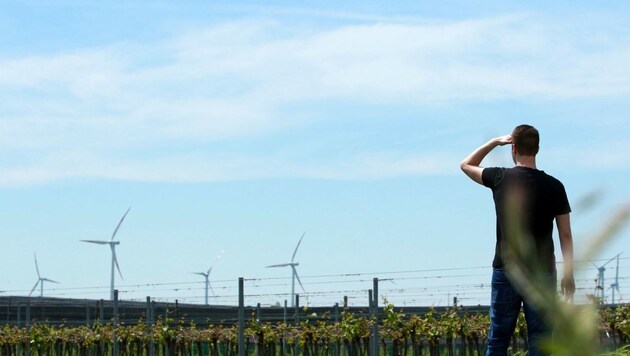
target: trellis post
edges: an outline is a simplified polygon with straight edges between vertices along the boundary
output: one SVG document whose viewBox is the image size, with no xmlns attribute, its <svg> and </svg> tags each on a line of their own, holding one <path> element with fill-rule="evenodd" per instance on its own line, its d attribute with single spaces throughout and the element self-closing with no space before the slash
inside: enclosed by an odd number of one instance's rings
<svg viewBox="0 0 630 356">
<path fill-rule="evenodd" d="M 244 278 L 240 277 L 238 281 L 238 294 L 239 292 L 238 301 L 239 308 L 238 311 L 238 356 L 245 356 L 244 337 Z"/>
<path fill-rule="evenodd" d="M 118 311 L 118 290 L 116 289 L 114 290 L 113 311 L 114 315 L 113 320 L 113 356 L 119 356 L 118 331 L 119 318 Z"/>
</svg>

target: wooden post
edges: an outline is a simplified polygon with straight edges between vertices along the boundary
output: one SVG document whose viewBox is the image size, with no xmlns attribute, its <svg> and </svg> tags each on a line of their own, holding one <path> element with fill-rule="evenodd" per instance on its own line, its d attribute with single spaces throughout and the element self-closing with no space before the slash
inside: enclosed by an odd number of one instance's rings
<svg viewBox="0 0 630 356">
<path fill-rule="evenodd" d="M 118 335 L 118 325 L 119 321 L 118 308 L 118 289 L 114 290 L 114 298 L 113 303 L 114 301 L 113 310 L 114 315 L 113 318 L 113 356 L 119 356 L 119 347 L 117 333 Z"/>
<path fill-rule="evenodd" d="M 238 281 L 238 290 L 239 294 L 238 301 L 239 305 L 238 314 L 238 356 L 245 356 L 244 328 L 244 280 L 241 276 Z"/>
<path fill-rule="evenodd" d="M 340 318 L 339 313 L 339 303 L 335 303 L 334 308 L 334 319 L 335 323 L 338 323 Z M 339 356 L 339 349 L 340 345 L 339 342 L 336 342 L 333 349 L 333 356 Z"/>
<path fill-rule="evenodd" d="M 378 278 L 373 278 L 373 288 L 374 292 L 373 297 L 373 311 L 374 315 L 375 323 L 373 327 L 373 345 L 374 355 L 378 355 L 379 338 L 379 334 L 378 332 L 380 315 L 379 310 L 378 282 Z"/>
<path fill-rule="evenodd" d="M 150 296 L 147 296 L 146 299 L 147 303 L 146 308 L 146 319 L 148 334 L 148 352 L 149 356 L 154 356 L 155 351 L 154 346 L 153 334 L 154 318 L 152 304 Z"/>
<path fill-rule="evenodd" d="M 103 323 L 104 323 L 105 318 L 104 301 L 103 299 L 100 299 L 99 304 L 99 312 L 100 322 Z"/>
<path fill-rule="evenodd" d="M 299 294 L 295 294 L 295 326 L 297 327 L 299 324 L 299 319 L 300 321 L 299 314 Z M 298 355 L 299 353 L 299 346 L 297 340 L 295 340 L 294 345 L 294 355 Z"/>
<path fill-rule="evenodd" d="M 286 356 L 286 339 L 287 335 L 286 331 L 287 317 L 287 301 L 285 298 L 284 302 L 283 315 L 283 321 L 285 325 L 284 332 L 283 330 L 282 347 L 282 356 Z"/>
<path fill-rule="evenodd" d="M 370 320 L 373 320 L 375 315 L 374 308 L 375 310 L 374 305 L 373 290 L 372 289 L 368 290 L 368 311 Z M 370 333 L 369 348 L 369 355 L 377 355 L 375 354 L 374 345 L 374 341 L 375 337 L 374 330 L 373 326 Z"/>
</svg>

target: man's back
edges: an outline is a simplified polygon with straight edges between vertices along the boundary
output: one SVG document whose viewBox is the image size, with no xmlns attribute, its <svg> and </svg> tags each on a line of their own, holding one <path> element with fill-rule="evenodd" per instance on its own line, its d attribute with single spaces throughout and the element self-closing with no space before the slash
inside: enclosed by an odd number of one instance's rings
<svg viewBox="0 0 630 356">
<path fill-rule="evenodd" d="M 553 238 L 553 223 L 556 216 L 569 213 L 570 208 L 564 187 L 560 181 L 542 171 L 532 168 L 518 166 L 513 168 L 484 168 L 482 176 L 483 184 L 492 190 L 497 218 L 497 242 L 493 264 L 496 269 L 504 266 L 504 242 L 511 212 L 508 202 L 510 198 L 518 197 L 518 207 L 521 213 L 519 219 L 525 236 L 531 238 L 540 262 L 546 271 L 555 271 L 555 260 Z"/>
</svg>

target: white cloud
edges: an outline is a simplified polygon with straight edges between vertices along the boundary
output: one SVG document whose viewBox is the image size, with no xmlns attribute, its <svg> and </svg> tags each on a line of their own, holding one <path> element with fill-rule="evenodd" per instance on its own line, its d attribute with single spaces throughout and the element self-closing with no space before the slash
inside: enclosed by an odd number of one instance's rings
<svg viewBox="0 0 630 356">
<path fill-rule="evenodd" d="M 266 33 L 279 31 L 273 26 L 261 25 L 255 32 L 249 25 L 244 32 L 233 26 L 207 32 L 195 41 L 189 36 L 175 48 L 185 55 L 179 57 L 178 66 L 207 69 L 213 67 L 252 85 L 252 91 L 260 93 L 273 100 L 307 100 L 325 98 L 396 101 L 400 103 L 462 100 L 528 96 L 542 98 L 575 97 L 594 95 L 621 95 L 630 92 L 630 69 L 621 63 L 627 56 L 628 48 L 606 47 L 595 53 L 582 49 L 579 42 L 553 27 L 545 27 L 526 16 L 519 16 L 456 22 L 418 25 L 378 24 L 342 27 L 308 35 L 282 36 L 264 40 Z M 225 37 L 236 39 L 225 44 Z"/>
<path fill-rule="evenodd" d="M 30 159 L 21 165 L 11 164 L 0 185 L 88 176 L 140 180 L 221 180 L 287 176 L 357 178 L 443 173 L 441 160 L 425 152 L 420 157 L 390 156 L 368 152 L 336 162 L 296 164 L 301 158 L 278 158 L 272 153 L 213 152 L 206 154 L 159 154 L 179 145 L 223 141 L 236 142 L 302 124 L 306 120 L 322 120 L 304 112 L 288 116 L 287 109 L 306 103 L 327 105 L 329 99 L 369 105 L 376 103 L 401 106 L 512 98 L 547 99 L 629 95 L 630 91 L 630 49 L 622 39 L 603 38 L 596 50 L 582 48 L 579 38 L 525 15 L 452 22 L 409 24 L 376 23 L 365 25 L 347 25 L 325 30 L 297 29 L 279 22 L 242 21 L 215 26 L 158 43 L 115 44 L 106 48 L 87 49 L 71 53 L 0 59 L 0 133 L 3 137 L 0 147 L 19 156 L 27 151 Z M 83 152 L 91 159 L 73 157 L 64 166 L 66 152 Z M 143 152 L 155 152 L 149 159 Z"/>
<path fill-rule="evenodd" d="M 281 178 L 353 180 L 370 180 L 404 176 L 435 175 L 451 174 L 456 171 L 458 158 L 442 154 L 408 154 L 400 152 L 382 152 L 339 157 L 329 161 L 301 162 L 291 157 L 277 155 L 273 156 L 263 156 L 211 155 L 200 153 L 166 154 L 151 158 L 133 159 L 113 159 L 105 155 L 81 152 L 65 152 L 64 154 L 50 155 L 29 164 L 25 164 L 5 170 L 0 177 L 0 186 L 10 186 L 29 185 L 72 178 L 103 178 L 117 180 L 188 183 Z"/>
</svg>

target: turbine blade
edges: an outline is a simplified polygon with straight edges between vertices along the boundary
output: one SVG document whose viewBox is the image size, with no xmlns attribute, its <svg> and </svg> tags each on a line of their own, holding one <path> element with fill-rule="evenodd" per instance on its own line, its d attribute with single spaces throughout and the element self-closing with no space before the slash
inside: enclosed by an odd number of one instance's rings
<svg viewBox="0 0 630 356">
<path fill-rule="evenodd" d="M 121 280 L 124 279 L 121 272 L 117 259 L 115 250 L 114 245 L 111 245 L 112 251 L 112 257 L 113 259 L 119 274 L 121 278 Z"/>
<path fill-rule="evenodd" d="M 619 254 L 617 257 L 616 272 L 615 279 L 615 283 L 618 284 L 619 268 Z"/>
<path fill-rule="evenodd" d="M 34 258 L 36 270 L 38 277 L 39 278 L 41 278 L 40 273 L 38 266 L 37 257 L 36 259 L 36 255 L 34 252 Z"/>
<path fill-rule="evenodd" d="M 279 264 L 266 266 L 266 268 L 283 267 L 290 266 L 293 264 L 289 263 L 285 263 L 283 264 Z"/>
<path fill-rule="evenodd" d="M 131 207 L 129 207 L 120 220 L 114 231 L 110 240 L 111 241 L 113 241 L 114 238 L 121 225 L 129 211 L 130 211 Z"/>
<path fill-rule="evenodd" d="M 618 254 L 612 258 L 610 259 L 605 263 L 600 267 L 603 267 L 605 266 L 609 263 L 617 258 L 621 253 Z"/>
<path fill-rule="evenodd" d="M 206 275 L 208 275 L 209 276 L 213 267 L 211 267 L 207 270 Z"/>
<path fill-rule="evenodd" d="M 208 286 L 210 290 L 211 291 L 213 296 L 216 296 L 214 292 L 210 283 L 208 283 Z"/>
<path fill-rule="evenodd" d="M 205 277 L 207 275 L 203 272 L 191 272 L 192 274 L 201 275 Z"/>
<path fill-rule="evenodd" d="M 90 243 L 105 245 L 110 243 L 108 241 L 96 240 L 81 240 L 79 241 Z"/>
<path fill-rule="evenodd" d="M 293 262 L 295 258 L 297 251 L 300 245 L 305 234 L 305 232 L 304 232 L 301 237 L 296 247 L 292 256 L 291 262 Z"/>
<path fill-rule="evenodd" d="M 296 277 L 299 284 L 303 291 L 306 292 L 306 291 L 303 286 L 296 269 L 295 266 L 292 266 L 295 277 Z"/>
<path fill-rule="evenodd" d="M 32 289 L 29 294 L 29 298 L 35 290 L 39 284 L 41 280 L 39 278 L 38 280 Z"/>
<path fill-rule="evenodd" d="M 46 278 L 42 278 L 42 280 L 53 283 L 60 284 L 60 282 Z"/>
</svg>

